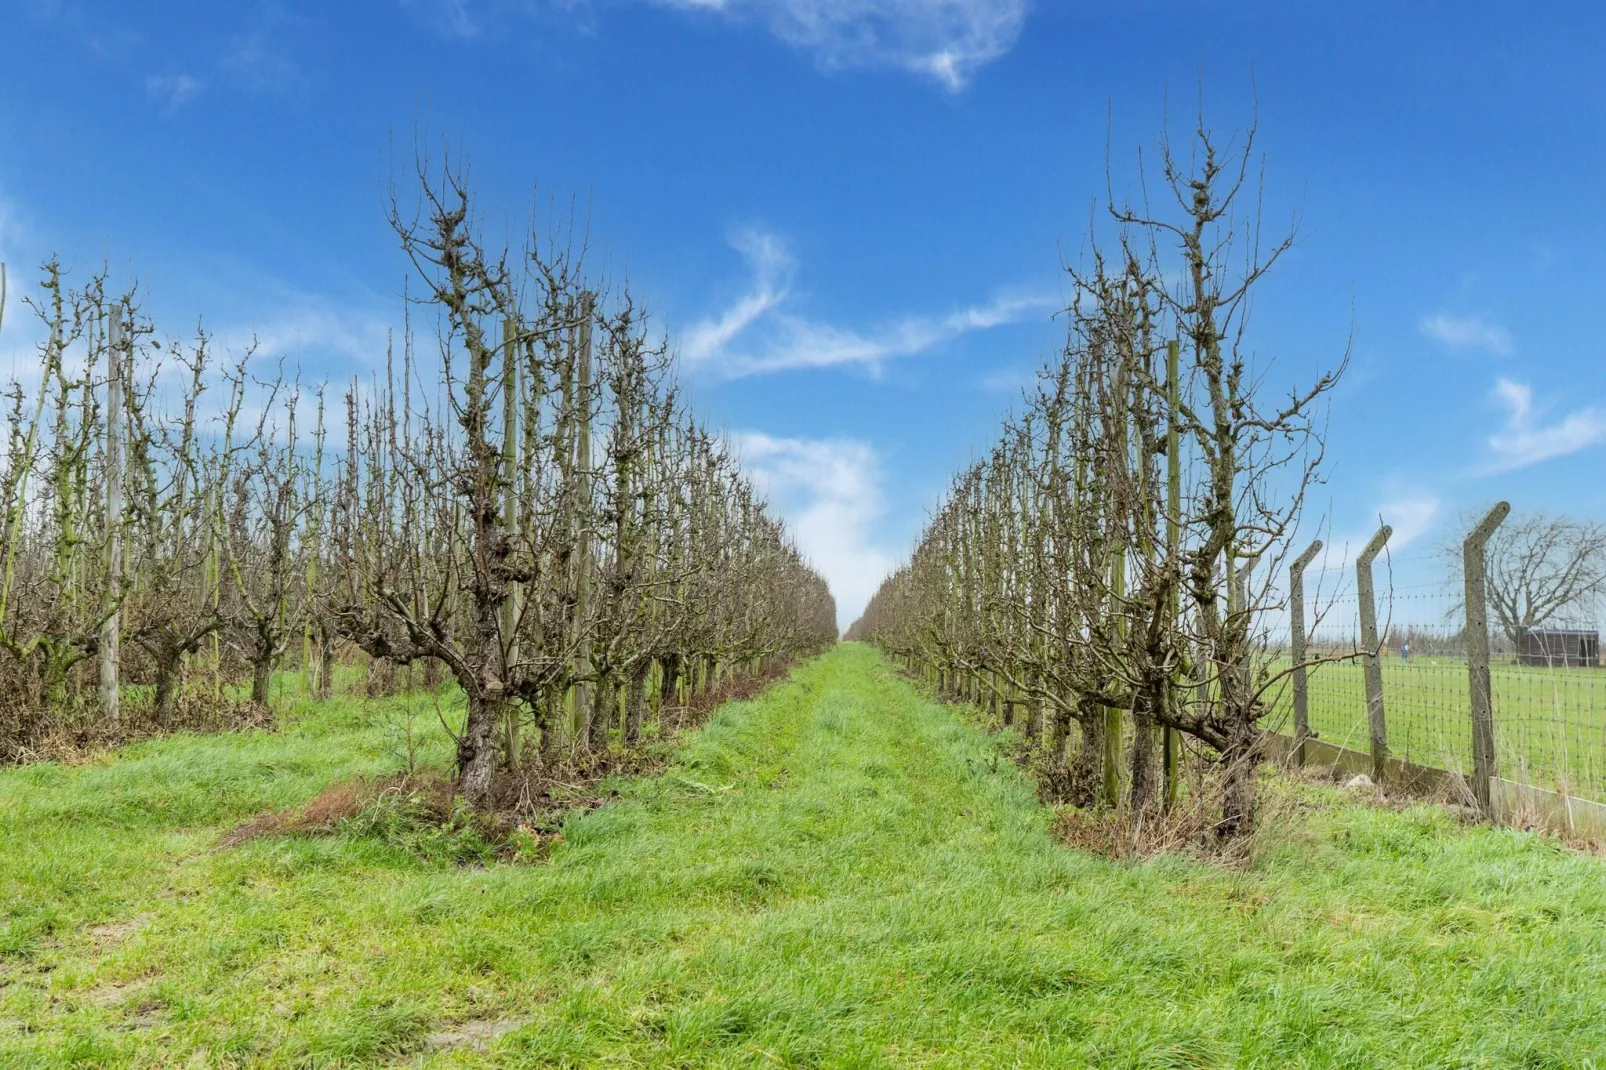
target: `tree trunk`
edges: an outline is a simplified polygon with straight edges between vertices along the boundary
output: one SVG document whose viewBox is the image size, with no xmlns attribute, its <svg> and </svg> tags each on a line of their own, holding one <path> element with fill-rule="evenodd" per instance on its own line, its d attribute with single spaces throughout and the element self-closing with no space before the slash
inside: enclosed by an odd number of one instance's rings
<svg viewBox="0 0 1606 1070">
<path fill-rule="evenodd" d="M 1228 743 L 1222 754 L 1224 769 L 1222 819 L 1217 831 L 1220 838 L 1229 839 L 1251 832 L 1254 823 L 1255 779 L 1260 737 L 1252 724 L 1239 723 L 1230 726 Z"/>
<path fill-rule="evenodd" d="M 588 723 L 588 741 L 591 751 L 606 752 L 609 748 L 609 730 L 618 718 L 619 690 L 616 678 L 609 673 L 603 675 L 594 689 Z"/>
<path fill-rule="evenodd" d="M 333 635 L 326 631 L 320 633 L 320 664 L 318 678 L 317 697 L 325 700 L 332 697 L 335 668 L 335 644 Z"/>
<path fill-rule="evenodd" d="M 396 691 L 396 666 L 386 658 L 375 658 L 370 661 L 365 690 L 367 697 L 373 698 L 393 696 Z"/>
<path fill-rule="evenodd" d="M 648 666 L 645 662 L 631 672 L 627 686 L 626 709 L 623 738 L 625 745 L 632 746 L 639 742 L 646 704 L 646 690 Z"/>
<path fill-rule="evenodd" d="M 1156 727 L 1154 722 L 1147 714 L 1135 713 L 1131 753 L 1129 803 L 1133 811 L 1140 811 L 1152 804 L 1155 785 L 1154 766 Z"/>
<path fill-rule="evenodd" d="M 661 673 L 658 708 L 660 717 L 665 706 L 678 705 L 678 691 L 680 671 L 680 659 L 678 654 L 668 654 L 660 659 Z"/>
<path fill-rule="evenodd" d="M 560 758 L 561 731 L 559 726 L 563 715 L 562 689 L 550 685 L 544 690 L 545 697 L 537 713 L 540 736 L 540 755 L 543 766 L 549 769 L 554 767 Z"/>
<path fill-rule="evenodd" d="M 155 653 L 154 712 L 157 725 L 171 725 L 183 679 L 183 652 L 165 648 Z"/>
<path fill-rule="evenodd" d="M 1104 722 L 1100 729 L 1102 748 L 1100 766 L 1102 774 L 1104 801 L 1111 809 L 1119 805 L 1121 793 L 1121 764 L 1124 722 L 1122 711 L 1115 707 L 1106 707 L 1104 711 Z"/>
<path fill-rule="evenodd" d="M 487 809 L 492 804 L 496 758 L 495 734 L 504 717 L 507 703 L 499 696 L 493 698 L 470 691 L 468 695 L 467 721 L 459 739 L 456 760 L 460 789 L 468 806 L 480 810 Z"/>
<path fill-rule="evenodd" d="M 1102 781 L 1102 762 L 1105 750 L 1104 731 L 1107 723 L 1104 709 L 1095 701 L 1083 697 L 1080 701 L 1076 720 L 1081 730 L 1081 738 L 1073 762 L 1073 780 L 1079 794 L 1075 801 L 1077 805 L 1090 806 L 1104 799 L 1100 786 Z"/>
<path fill-rule="evenodd" d="M 1064 765 L 1066 758 L 1066 754 L 1072 720 L 1072 714 L 1068 709 L 1056 706 L 1053 714 L 1048 741 L 1048 756 L 1051 763 L 1057 765 Z"/>
<path fill-rule="evenodd" d="M 259 653 L 253 660 L 253 667 L 251 701 L 264 706 L 269 705 L 270 691 L 274 667 L 274 659 L 271 653 Z"/>
</svg>

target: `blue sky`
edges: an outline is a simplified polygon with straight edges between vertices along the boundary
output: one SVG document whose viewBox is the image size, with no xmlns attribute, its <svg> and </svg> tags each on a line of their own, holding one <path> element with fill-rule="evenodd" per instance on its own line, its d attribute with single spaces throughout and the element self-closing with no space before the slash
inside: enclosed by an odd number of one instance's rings
<svg viewBox="0 0 1606 1070">
<path fill-rule="evenodd" d="M 139 276 L 163 330 L 182 333 L 200 317 L 231 340 L 257 335 L 308 376 L 360 374 L 380 360 L 406 268 L 383 218 L 385 188 L 410 160 L 416 129 L 469 155 L 489 228 L 514 233 L 532 206 L 546 220 L 576 204 L 588 220 L 594 268 L 635 291 L 678 345 L 696 408 L 732 435 L 836 590 L 847 620 L 912 541 L 951 472 L 987 444 L 1025 375 L 1058 344 L 1064 262 L 1075 259 L 1110 178 L 1120 193 L 1136 189 L 1135 152 L 1203 108 L 1218 131 L 1244 126 L 1258 109 L 1270 221 L 1299 219 L 1300 242 L 1256 300 L 1250 341 L 1275 378 L 1305 376 L 1337 359 L 1353 330 L 1355 358 L 1331 409 L 1330 480 L 1317 501 L 1338 544 L 1388 519 L 1405 579 L 1464 512 L 1492 501 L 1602 517 L 1606 390 L 1598 312 L 1605 300 L 1606 18 L 1595 4 L 1103 2 L 1004 0 L 372 0 L 366 3 L 0 1 L 0 254 L 20 282 L 52 251 L 82 273 L 104 258 L 121 277 Z M 12 289 L 0 373 L 28 341 Z"/>
</svg>

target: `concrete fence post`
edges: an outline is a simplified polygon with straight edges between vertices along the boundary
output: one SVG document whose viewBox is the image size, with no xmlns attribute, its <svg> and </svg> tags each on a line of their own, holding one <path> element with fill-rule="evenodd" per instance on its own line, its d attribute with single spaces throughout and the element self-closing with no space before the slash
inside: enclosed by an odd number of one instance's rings
<svg viewBox="0 0 1606 1070">
<path fill-rule="evenodd" d="M 1364 675 L 1374 782 L 1382 784 L 1388 751 L 1380 654 L 1380 641 L 1378 635 L 1372 567 L 1372 562 L 1385 545 L 1392 533 L 1392 528 L 1384 523 L 1356 558 L 1357 588 L 1363 655 Z"/>
<path fill-rule="evenodd" d="M 1295 745 L 1294 756 L 1296 764 L 1303 765 L 1305 760 L 1305 741 L 1310 738 L 1307 675 L 1305 664 L 1307 637 L 1305 625 L 1303 575 L 1305 569 L 1321 550 L 1324 544 L 1318 538 L 1290 565 L 1290 641 L 1291 645 L 1293 709 Z"/>
<path fill-rule="evenodd" d="M 1510 503 L 1502 501 L 1491 508 L 1467 536 L 1463 544 L 1465 618 L 1473 744 L 1473 790 L 1479 809 L 1486 815 L 1491 814 L 1491 782 L 1496 772 L 1486 593 L 1485 548 L 1488 540 L 1510 512 Z"/>
</svg>

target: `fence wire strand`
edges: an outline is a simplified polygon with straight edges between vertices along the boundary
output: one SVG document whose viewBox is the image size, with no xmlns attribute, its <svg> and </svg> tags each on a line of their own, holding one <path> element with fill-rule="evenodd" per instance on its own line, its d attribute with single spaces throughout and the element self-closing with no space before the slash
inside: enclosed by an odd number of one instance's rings
<svg viewBox="0 0 1606 1070">
<path fill-rule="evenodd" d="M 1494 713 L 1497 774 L 1505 779 L 1606 803 L 1606 672 L 1599 665 L 1597 620 L 1589 616 L 1548 625 L 1524 638 L 1491 627 L 1491 691 Z M 1393 757 L 1419 765 L 1470 775 L 1473 759 L 1470 688 L 1465 630 L 1460 602 L 1446 594 L 1442 584 L 1423 583 L 1379 593 L 1377 612 L 1382 639 L 1379 651 L 1388 752 Z M 1319 741 L 1363 753 L 1370 749 L 1370 731 L 1358 607 L 1353 584 L 1331 573 L 1325 577 L 1329 590 L 1310 598 L 1307 659 L 1340 658 L 1309 669 L 1308 703 L 1310 730 Z M 1287 687 L 1275 692 L 1271 722 L 1283 733 L 1291 732 L 1292 695 Z M 1287 639 L 1272 643 L 1271 668 L 1288 665 Z M 1574 632 L 1579 639 L 1544 638 Z"/>
</svg>

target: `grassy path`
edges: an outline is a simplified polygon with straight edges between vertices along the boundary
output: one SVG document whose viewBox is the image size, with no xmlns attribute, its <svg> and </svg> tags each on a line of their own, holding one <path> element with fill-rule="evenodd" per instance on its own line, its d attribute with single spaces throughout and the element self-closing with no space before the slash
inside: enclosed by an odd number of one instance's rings
<svg viewBox="0 0 1606 1070">
<path fill-rule="evenodd" d="M 0 771 L 0 1066 L 86 1065 L 1147 1066 L 1593 1066 L 1606 1064 L 1606 867 L 1519 833 L 1460 829 L 1428 807 L 1396 814 L 1346 805 L 1326 797 L 1250 870 L 1231 871 L 1174 858 L 1130 867 L 1067 850 L 1048 835 L 1048 816 L 991 740 L 918 695 L 866 648 L 844 645 L 756 701 L 726 706 L 664 777 L 628 785 L 624 802 L 572 819 L 550 864 L 479 869 L 428 862 L 371 836 L 287 837 L 214 850 L 217 834 L 257 808 L 304 799 L 335 777 L 385 768 L 384 745 L 357 710 L 324 711 L 279 734 L 153 742 L 99 767 Z"/>
</svg>

